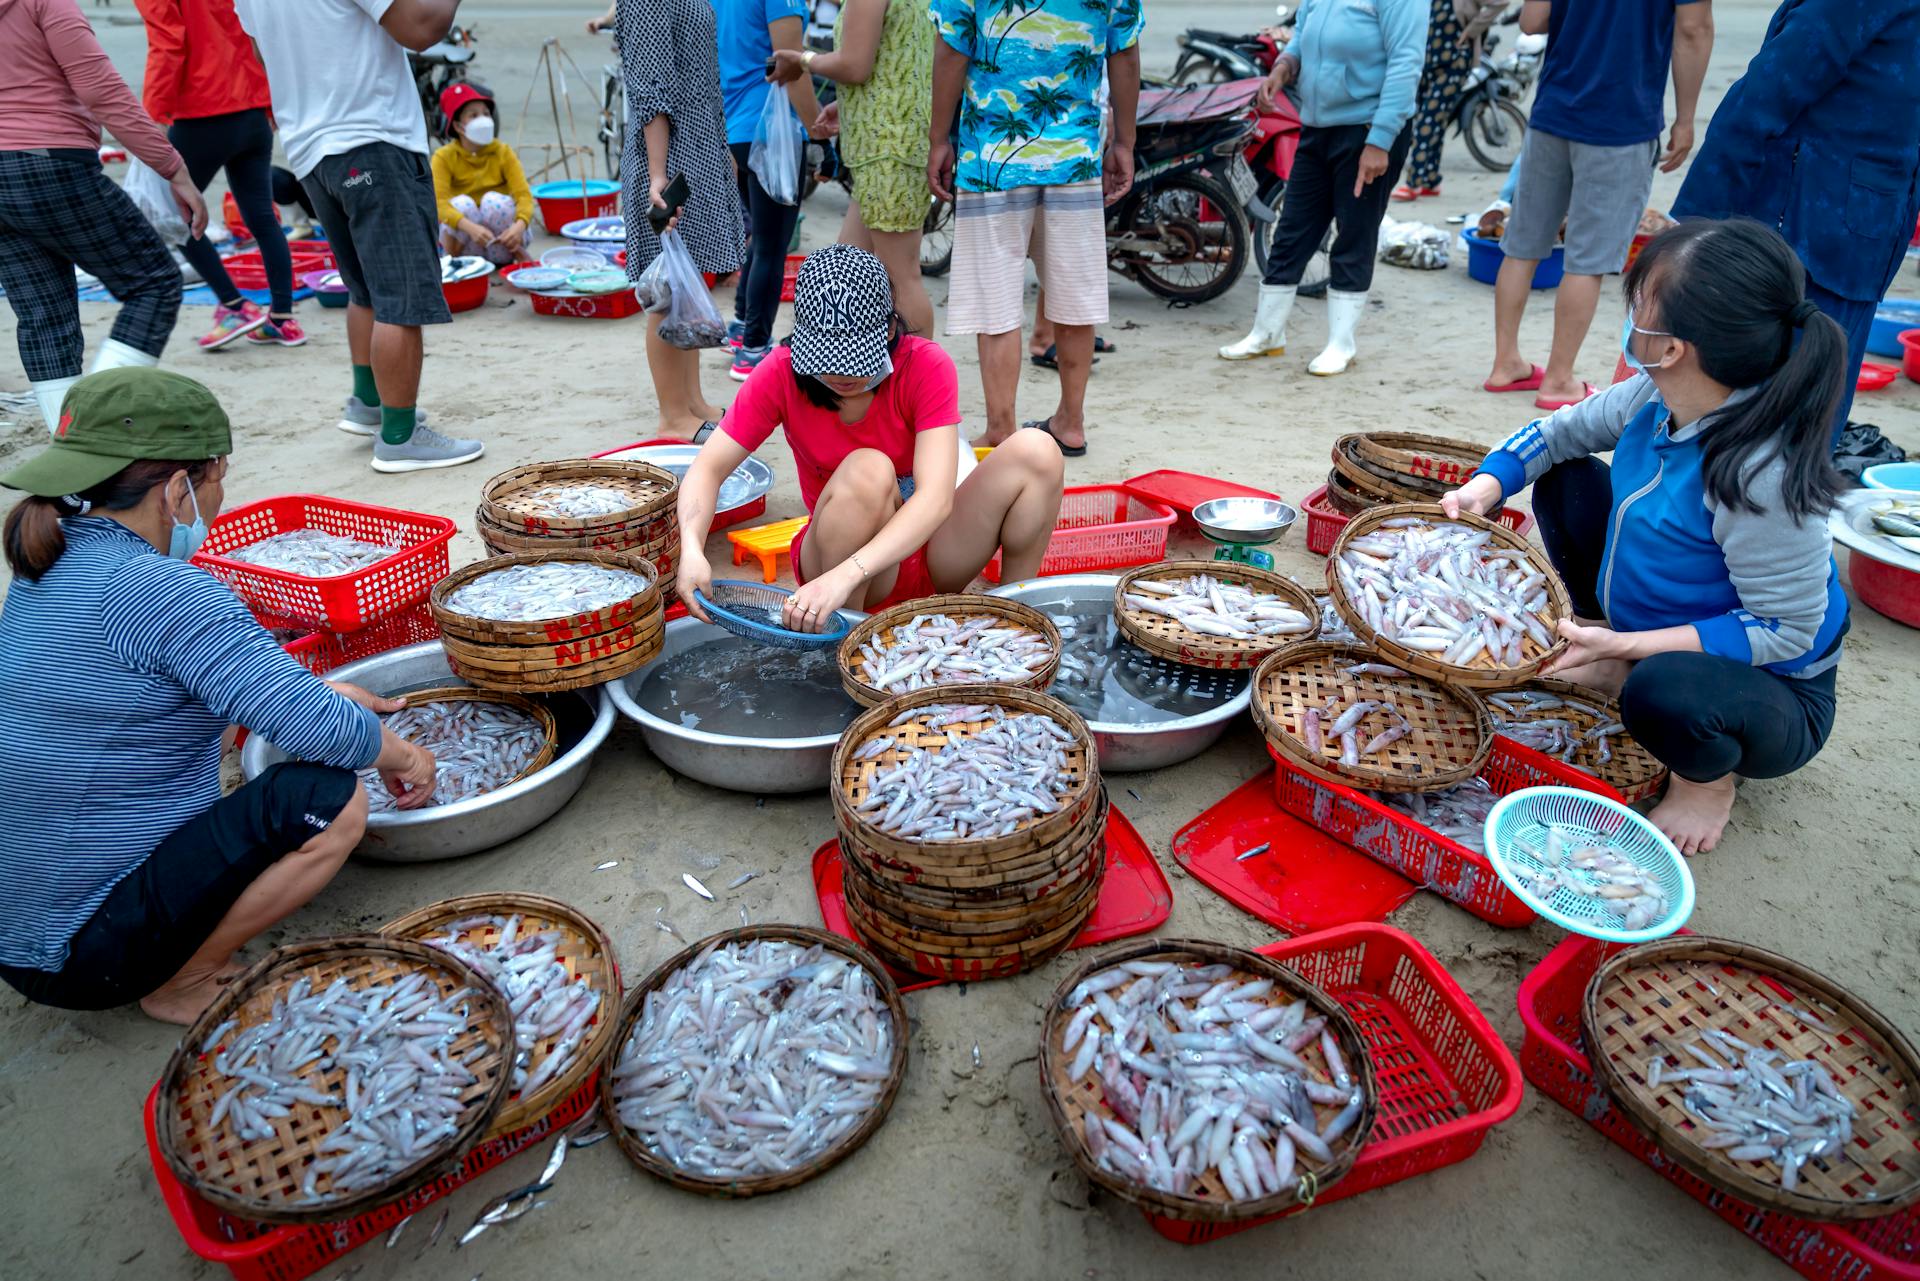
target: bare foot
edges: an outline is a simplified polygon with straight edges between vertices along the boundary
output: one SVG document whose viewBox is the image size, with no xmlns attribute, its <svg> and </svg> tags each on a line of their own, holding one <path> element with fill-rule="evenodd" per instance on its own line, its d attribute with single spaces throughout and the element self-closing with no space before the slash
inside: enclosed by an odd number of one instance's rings
<svg viewBox="0 0 1920 1281">
<path fill-rule="evenodd" d="M 1716 847 L 1730 818 L 1736 793 L 1735 781 L 1732 775 L 1704 784 L 1687 781 L 1676 774 L 1671 776 L 1665 798 L 1649 813 L 1649 819 L 1667 835 L 1684 856 L 1708 852 Z"/>
<path fill-rule="evenodd" d="M 1084 448 L 1086 444 L 1086 436 L 1084 420 L 1068 425 L 1057 412 L 1049 421 L 1048 430 L 1064 448 Z"/>
<path fill-rule="evenodd" d="M 1504 389 L 1510 385 L 1529 380 L 1532 376 L 1534 367 L 1531 363 L 1522 360 L 1511 363 L 1496 363 L 1486 381 L 1489 386 L 1498 389 Z"/>
<path fill-rule="evenodd" d="M 1632 664 L 1624 660 L 1614 659 L 1604 659 L 1591 663 L 1553 670 L 1545 674 L 1552 679 L 1580 685 L 1617 698 L 1632 668 Z"/>
<path fill-rule="evenodd" d="M 1539 400 L 1554 402 L 1577 402 L 1586 396 L 1586 384 L 1577 377 L 1563 380 L 1543 379 L 1537 394 Z"/>
<path fill-rule="evenodd" d="M 994 448 L 1012 436 L 1014 428 L 997 433 L 990 428 L 984 435 L 968 442 L 971 447 L 980 448 Z"/>
<path fill-rule="evenodd" d="M 160 989 L 139 1001 L 141 1010 L 156 1021 L 181 1025 L 191 1025 L 221 993 L 220 972 L 215 971 L 183 984 L 180 975 Z"/>
<path fill-rule="evenodd" d="M 720 416 L 716 415 L 710 419 L 693 418 L 670 420 L 664 418 L 657 420 L 655 436 L 662 439 L 671 439 L 690 442 L 707 420 L 717 424 Z"/>
</svg>

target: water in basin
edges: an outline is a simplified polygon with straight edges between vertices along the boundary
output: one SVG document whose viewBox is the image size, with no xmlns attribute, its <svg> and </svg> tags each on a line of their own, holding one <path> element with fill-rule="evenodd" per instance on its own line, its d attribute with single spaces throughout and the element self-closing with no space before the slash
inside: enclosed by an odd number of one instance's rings
<svg viewBox="0 0 1920 1281">
<path fill-rule="evenodd" d="M 1244 691 L 1250 678 L 1247 672 L 1220 671 L 1182 666 L 1159 659 L 1122 638 L 1113 617 L 1110 594 L 1094 599 L 1038 593 L 1022 596 L 1023 602 L 1048 614 L 1062 631 L 1063 661 L 1049 692 L 1090 721 L 1105 724 L 1147 725 L 1199 715 L 1231 701 Z"/>
<path fill-rule="evenodd" d="M 638 689 L 637 700 L 645 710 L 667 722 L 710 733 L 746 738 L 805 738 L 836 734 L 852 721 L 861 709 L 843 691 L 835 649 L 794 651 L 764 646 L 739 637 L 725 636 L 680 651 L 651 665 Z"/>
</svg>

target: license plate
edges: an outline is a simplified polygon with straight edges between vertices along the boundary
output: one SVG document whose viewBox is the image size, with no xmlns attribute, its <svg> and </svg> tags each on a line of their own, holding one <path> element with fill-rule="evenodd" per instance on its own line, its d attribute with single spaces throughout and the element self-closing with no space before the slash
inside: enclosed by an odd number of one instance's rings
<svg viewBox="0 0 1920 1281">
<path fill-rule="evenodd" d="M 1243 206 L 1257 194 L 1258 184 L 1244 156 L 1235 156 L 1227 170 L 1228 182 L 1237 201 Z"/>
</svg>

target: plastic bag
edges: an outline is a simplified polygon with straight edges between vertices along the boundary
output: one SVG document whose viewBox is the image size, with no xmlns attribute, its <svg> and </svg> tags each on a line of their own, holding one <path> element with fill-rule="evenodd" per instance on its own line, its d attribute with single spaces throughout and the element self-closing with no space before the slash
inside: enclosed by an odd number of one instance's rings
<svg viewBox="0 0 1920 1281">
<path fill-rule="evenodd" d="M 1384 219 L 1379 236 L 1378 259 L 1393 265 L 1423 270 L 1445 269 L 1449 264 L 1449 233 L 1440 228 L 1418 222 L 1399 222 L 1389 217 Z"/>
<path fill-rule="evenodd" d="M 803 146 L 803 130 L 786 94 L 779 86 L 771 86 L 767 95 L 750 149 L 748 165 L 770 198 L 783 205 L 798 205 L 800 197 L 800 174 Z"/>
<path fill-rule="evenodd" d="M 683 351 L 720 347 L 726 338 L 726 323 L 713 301 L 700 272 L 676 229 L 661 235 L 662 251 L 659 257 L 669 293 L 665 315 L 659 327 L 660 338 Z"/>
<path fill-rule="evenodd" d="M 178 246 L 185 243 L 190 237 L 190 228 L 182 216 L 169 182 L 136 157 L 129 157 L 127 172 L 122 183 L 124 191 L 165 243 Z"/>
<path fill-rule="evenodd" d="M 646 268 L 634 285 L 635 298 L 646 312 L 660 312 L 666 310 L 671 299 L 671 291 L 665 272 L 666 255 L 662 253 Z"/>
</svg>

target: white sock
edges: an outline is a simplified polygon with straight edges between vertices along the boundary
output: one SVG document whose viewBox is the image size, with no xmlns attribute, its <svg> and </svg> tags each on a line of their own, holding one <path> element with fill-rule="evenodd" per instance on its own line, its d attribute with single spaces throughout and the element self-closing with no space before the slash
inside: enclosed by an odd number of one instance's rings
<svg viewBox="0 0 1920 1281">
<path fill-rule="evenodd" d="M 159 363 L 159 357 L 145 352 L 109 337 L 102 343 L 89 372 L 97 373 L 103 370 L 125 367 L 154 367 Z"/>
<path fill-rule="evenodd" d="M 79 375 L 33 382 L 31 386 L 50 434 L 57 431 L 62 405 L 67 392 L 79 379 Z"/>
</svg>

